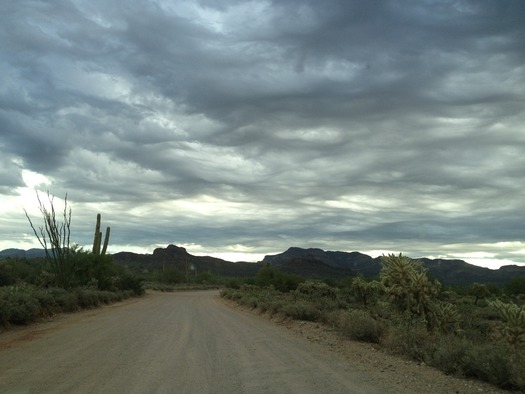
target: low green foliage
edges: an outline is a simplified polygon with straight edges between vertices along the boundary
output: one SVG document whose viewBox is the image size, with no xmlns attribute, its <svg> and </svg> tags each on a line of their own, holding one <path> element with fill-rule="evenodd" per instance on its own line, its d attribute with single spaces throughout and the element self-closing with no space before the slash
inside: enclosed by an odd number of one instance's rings
<svg viewBox="0 0 525 394">
<path fill-rule="evenodd" d="M 476 378 L 506 389 L 525 390 L 525 352 L 522 347 L 524 307 L 511 303 L 509 296 L 501 295 L 494 289 L 482 294 L 477 302 L 473 302 L 472 289 L 450 288 L 443 292 L 438 282 L 429 279 L 420 264 L 402 256 L 390 256 L 390 266 L 382 272 L 382 282 L 367 281 L 363 278 L 353 278 L 341 282 L 338 289 L 324 282 L 310 280 L 299 282 L 293 291 L 285 286 L 274 287 L 273 283 L 283 283 L 280 275 L 275 268 L 269 267 L 260 274 L 254 285 L 244 285 L 237 283 L 221 291 L 221 296 L 265 313 L 282 315 L 290 318 L 317 322 L 327 324 L 348 338 L 378 344 L 388 351 L 436 367 L 448 374 Z M 494 341 L 495 336 L 503 340 Z"/>
<path fill-rule="evenodd" d="M 267 265 L 261 268 L 258 272 L 255 279 L 255 285 L 262 287 L 267 287 L 272 286 L 279 291 L 283 292 L 287 292 L 295 290 L 298 286 L 305 279 L 295 275 L 285 273 L 276 268 L 272 267 L 269 263 Z"/>
<path fill-rule="evenodd" d="M 301 283 L 296 287 L 295 293 L 303 298 L 314 301 L 323 298 L 330 300 L 334 300 L 337 298 L 337 294 L 336 289 L 330 286 L 324 282 L 314 281 L 309 280 Z"/>
<path fill-rule="evenodd" d="M 373 318 L 368 311 L 366 311 L 355 309 L 350 309 L 349 311 L 341 314 L 337 323 L 337 326 L 344 335 L 351 339 L 364 342 L 379 343 L 385 331 L 385 326 L 383 322 Z"/>
<path fill-rule="evenodd" d="M 0 288 L 0 321 L 4 326 L 10 323 L 15 324 L 23 324 L 34 320 L 38 314 L 40 306 L 37 300 L 33 297 L 30 289 L 26 286 L 19 286 L 13 285 Z"/>
<path fill-rule="evenodd" d="M 0 287 L 0 325 L 7 326 L 11 324 L 17 325 L 30 323 L 40 317 L 62 312 L 73 312 L 82 309 L 88 309 L 102 305 L 120 301 L 136 294 L 132 290 L 118 291 L 102 291 L 95 288 L 78 288 L 67 290 L 59 287 L 49 288 L 39 288 L 31 284 L 19 283 L 21 284 Z"/>
<path fill-rule="evenodd" d="M 280 307 L 280 312 L 286 316 L 296 320 L 313 321 L 318 321 L 321 316 L 321 311 L 313 303 L 306 300 L 296 300 L 298 301 L 285 303 Z"/>
<path fill-rule="evenodd" d="M 406 356 L 419 362 L 423 362 L 428 363 L 435 349 L 434 336 L 426 328 L 426 322 L 420 318 L 413 318 L 411 321 L 406 318 L 399 318 L 389 322 L 388 328 L 386 329 L 381 342 L 384 347 L 395 354 Z"/>
<path fill-rule="evenodd" d="M 505 293 L 510 296 L 512 296 L 525 295 L 525 277 L 521 276 L 522 277 L 516 277 L 511 280 L 505 287 Z"/>
</svg>

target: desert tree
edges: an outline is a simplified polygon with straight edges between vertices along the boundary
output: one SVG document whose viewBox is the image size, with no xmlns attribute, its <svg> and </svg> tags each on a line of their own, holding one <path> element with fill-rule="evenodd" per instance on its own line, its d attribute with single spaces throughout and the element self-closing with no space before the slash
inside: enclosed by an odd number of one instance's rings
<svg viewBox="0 0 525 394">
<path fill-rule="evenodd" d="M 350 289 L 351 293 L 362 302 L 365 309 L 370 298 L 379 292 L 381 288 L 381 284 L 376 281 L 366 281 L 362 276 L 358 276 L 352 279 Z"/>
<path fill-rule="evenodd" d="M 481 299 L 485 298 L 490 295 L 490 292 L 487 285 L 486 284 L 478 283 L 473 283 L 469 291 L 471 295 L 473 295 L 475 299 L 474 301 L 474 305 L 477 305 L 478 301 Z"/>
</svg>

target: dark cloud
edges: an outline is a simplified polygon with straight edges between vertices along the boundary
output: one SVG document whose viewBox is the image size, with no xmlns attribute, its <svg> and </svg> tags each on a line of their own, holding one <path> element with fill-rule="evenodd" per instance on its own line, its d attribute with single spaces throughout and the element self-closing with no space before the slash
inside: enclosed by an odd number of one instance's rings
<svg viewBox="0 0 525 394">
<path fill-rule="evenodd" d="M 0 73 L 0 127 L 2 216 L 11 229 L 2 236 L 6 247 L 32 243 L 21 208 L 34 203 L 33 188 L 68 197 L 76 213 L 79 243 L 90 243 L 92 218 L 98 210 L 112 223 L 115 247 L 145 249 L 176 242 L 202 253 L 244 252 L 256 255 L 281 251 L 292 245 L 342 250 L 401 251 L 409 254 L 473 258 L 481 255 L 504 261 L 524 262 L 523 192 L 525 93 L 525 48 L 524 3 L 520 1 L 375 1 L 252 1 L 134 2 L 116 1 L 22 1 L 0 4 Z"/>
</svg>

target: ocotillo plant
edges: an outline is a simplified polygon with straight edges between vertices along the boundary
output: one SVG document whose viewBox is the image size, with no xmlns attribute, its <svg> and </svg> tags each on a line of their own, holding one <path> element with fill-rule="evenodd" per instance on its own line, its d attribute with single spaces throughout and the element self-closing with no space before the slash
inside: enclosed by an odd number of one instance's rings
<svg viewBox="0 0 525 394">
<path fill-rule="evenodd" d="M 106 230 L 103 247 L 101 252 L 101 247 L 102 233 L 100 230 L 101 215 L 97 213 L 97 219 L 94 237 L 93 248 L 93 254 L 100 255 L 105 255 L 107 248 L 109 240 L 110 233 L 110 229 L 109 225 L 106 229 Z"/>
</svg>

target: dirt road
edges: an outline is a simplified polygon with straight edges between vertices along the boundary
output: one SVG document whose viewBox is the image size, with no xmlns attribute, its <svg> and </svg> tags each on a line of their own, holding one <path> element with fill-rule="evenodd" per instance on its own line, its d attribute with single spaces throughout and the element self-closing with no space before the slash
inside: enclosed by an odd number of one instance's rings
<svg viewBox="0 0 525 394">
<path fill-rule="evenodd" d="M 388 388 L 382 387 L 355 372 L 347 361 L 258 316 L 236 310 L 224 304 L 216 291 L 150 294 L 143 298 L 103 308 L 60 317 L 53 321 L 0 334 L 0 393 L 6 393 L 359 393 L 390 392 Z"/>
</svg>

